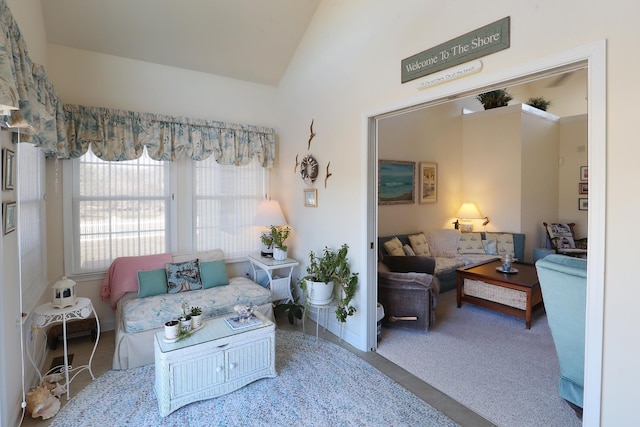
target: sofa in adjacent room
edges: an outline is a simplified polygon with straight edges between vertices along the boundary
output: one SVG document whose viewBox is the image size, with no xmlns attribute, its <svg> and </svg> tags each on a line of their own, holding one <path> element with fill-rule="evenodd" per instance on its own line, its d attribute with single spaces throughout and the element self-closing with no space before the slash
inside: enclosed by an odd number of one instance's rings
<svg viewBox="0 0 640 427">
<path fill-rule="evenodd" d="M 154 363 L 153 341 L 155 332 L 163 331 L 165 322 L 176 319 L 182 314 L 183 306 L 188 308 L 197 306 L 201 308 L 204 319 L 233 312 L 234 305 L 255 305 L 262 314 L 273 321 L 273 310 L 270 290 L 245 277 L 228 277 L 222 250 L 178 254 L 161 254 L 118 258 L 113 261 L 104 279 L 101 295 L 103 300 L 109 300 L 116 314 L 116 341 L 112 369 L 128 369 Z M 186 282 L 173 279 L 175 275 L 191 278 Z"/>
<path fill-rule="evenodd" d="M 462 233 L 458 230 L 452 229 L 441 229 L 429 231 L 378 237 L 378 248 L 380 260 L 390 257 L 421 256 L 427 256 L 435 258 L 435 275 L 439 280 L 441 292 L 452 290 L 456 288 L 456 268 L 475 263 L 497 259 L 509 253 L 519 260 L 524 260 L 525 240 L 525 235 L 521 233 L 483 232 Z"/>
</svg>

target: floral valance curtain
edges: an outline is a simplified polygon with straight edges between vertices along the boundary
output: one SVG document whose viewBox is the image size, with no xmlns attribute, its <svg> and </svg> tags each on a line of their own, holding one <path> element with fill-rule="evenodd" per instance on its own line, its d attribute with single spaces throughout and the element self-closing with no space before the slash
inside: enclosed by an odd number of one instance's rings
<svg viewBox="0 0 640 427">
<path fill-rule="evenodd" d="M 118 110 L 65 104 L 64 110 L 66 130 L 68 142 L 66 147 L 58 147 L 58 155 L 65 158 L 82 156 L 90 147 L 94 154 L 101 159 L 109 161 L 128 160 L 137 158 L 142 154 L 145 146 L 150 157 L 156 160 L 171 161 L 185 157 L 195 160 L 202 160 L 212 155 L 218 163 L 229 165 L 247 165 L 255 156 L 263 167 L 273 167 L 275 155 L 275 133 L 273 129 L 254 126 L 231 124 L 221 122 Z"/>
<path fill-rule="evenodd" d="M 5 0 L 0 0 L 0 89 L 10 89 L 0 93 L 8 93 L 18 99 L 0 99 L 0 103 L 20 107 L 9 116 L 0 115 L 0 121 L 23 129 L 21 141 L 31 141 L 49 155 L 58 158 L 72 158 L 81 156 L 90 148 L 99 158 L 109 161 L 128 160 L 138 158 L 146 148 L 152 159 L 171 161 L 186 157 L 196 160 L 201 160 L 213 155 L 218 163 L 230 165 L 246 165 L 255 156 L 263 167 L 273 167 L 275 153 L 275 134 L 273 129 L 254 126 L 231 124 L 220 122 L 124 111 L 111 109 L 63 104 L 57 95 L 42 66 L 31 62 L 25 42 Z"/>
<path fill-rule="evenodd" d="M 33 63 L 29 57 L 26 44 L 5 0 L 0 0 L 0 89 L 4 89 L 2 93 L 10 93 L 18 99 L 0 99 L 1 104 L 17 106 L 19 110 L 13 112 L 11 116 L 0 116 L 0 121 L 23 129 L 22 141 L 31 141 L 38 145 L 50 145 L 55 144 L 59 137 L 59 130 L 64 131 L 62 103 L 46 75 L 42 66 Z"/>
</svg>

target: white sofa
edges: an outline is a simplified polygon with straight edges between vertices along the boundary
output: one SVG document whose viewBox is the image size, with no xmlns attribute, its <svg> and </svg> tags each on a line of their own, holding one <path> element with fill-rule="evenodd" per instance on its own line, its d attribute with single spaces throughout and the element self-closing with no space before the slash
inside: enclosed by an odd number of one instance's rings
<svg viewBox="0 0 640 427">
<path fill-rule="evenodd" d="M 232 312 L 234 304 L 257 305 L 258 311 L 273 321 L 273 312 L 270 290 L 245 277 L 230 277 L 228 285 L 172 294 L 166 293 L 143 297 L 139 297 L 138 291 L 130 291 L 117 298 L 115 305 L 116 328 L 115 347 L 112 365 L 113 369 L 128 369 L 154 363 L 153 337 L 156 332 L 162 331 L 166 321 L 176 319 L 181 313 L 183 302 L 189 307 L 196 306 L 201 307 L 204 319 Z M 203 252 L 195 252 L 170 256 L 172 262 L 181 262 L 197 259 L 202 262 L 223 260 L 223 252 L 218 250 Z M 121 281 L 137 280 L 137 270 L 130 268 L 125 275 L 115 273 L 111 267 L 109 275 Z M 146 264 L 143 269 L 148 270 L 159 267 Z M 119 283 L 111 283 L 112 289 L 117 289 Z M 135 278 L 130 276 L 136 274 Z"/>
</svg>

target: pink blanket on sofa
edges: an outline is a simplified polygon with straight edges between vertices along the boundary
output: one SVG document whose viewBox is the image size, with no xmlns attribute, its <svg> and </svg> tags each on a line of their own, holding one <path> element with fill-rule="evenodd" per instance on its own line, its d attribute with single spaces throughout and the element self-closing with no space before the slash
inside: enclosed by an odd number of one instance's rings
<svg viewBox="0 0 640 427">
<path fill-rule="evenodd" d="M 143 256 L 119 257 L 114 260 L 110 266 L 104 278 L 101 290 L 101 299 L 105 302 L 108 298 L 111 304 L 111 308 L 115 310 L 117 302 L 126 292 L 138 292 L 138 281 L 137 272 L 144 270 L 151 270 L 164 267 L 166 263 L 172 262 L 172 255 L 168 253 Z"/>
</svg>

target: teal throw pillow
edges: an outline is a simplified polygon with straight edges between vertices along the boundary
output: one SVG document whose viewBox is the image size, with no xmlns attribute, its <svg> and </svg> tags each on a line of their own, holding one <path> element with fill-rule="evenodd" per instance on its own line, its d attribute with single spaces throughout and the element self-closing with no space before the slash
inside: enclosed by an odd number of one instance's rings
<svg viewBox="0 0 640 427">
<path fill-rule="evenodd" d="M 167 277 L 168 289 L 168 294 L 173 294 L 195 290 L 202 289 L 202 285 L 200 277 L 199 264 L 197 259 L 195 259 L 190 261 L 178 263 L 169 263 L 165 264 L 165 268 Z"/>
<path fill-rule="evenodd" d="M 217 261 L 200 262 L 200 271 L 203 287 L 206 289 L 218 286 L 229 285 L 229 280 L 225 264 L 223 260 L 215 260 Z"/>
<path fill-rule="evenodd" d="M 153 270 L 137 271 L 139 288 L 138 296 L 141 298 L 162 294 L 166 294 L 168 290 L 166 274 L 165 269 L 162 268 Z"/>
</svg>

